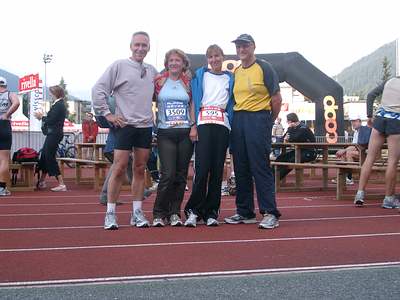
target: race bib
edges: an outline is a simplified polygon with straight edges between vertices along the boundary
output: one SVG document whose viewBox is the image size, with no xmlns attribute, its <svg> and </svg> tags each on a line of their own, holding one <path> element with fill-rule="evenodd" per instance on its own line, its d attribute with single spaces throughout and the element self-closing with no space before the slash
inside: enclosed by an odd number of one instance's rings
<svg viewBox="0 0 400 300">
<path fill-rule="evenodd" d="M 167 124 L 171 126 L 175 126 L 180 125 L 189 124 L 188 115 L 188 107 L 186 103 L 182 101 L 166 101 L 165 104 L 165 119 Z"/>
<path fill-rule="evenodd" d="M 199 116 L 198 125 L 205 124 L 214 124 L 223 125 L 225 124 L 224 119 L 224 110 L 218 107 L 214 106 L 205 106 L 200 109 Z"/>
</svg>

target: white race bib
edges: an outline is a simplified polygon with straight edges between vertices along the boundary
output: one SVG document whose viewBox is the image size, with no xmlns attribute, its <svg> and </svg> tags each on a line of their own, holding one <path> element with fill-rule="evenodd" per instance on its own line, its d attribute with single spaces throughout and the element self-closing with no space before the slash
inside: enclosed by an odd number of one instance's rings
<svg viewBox="0 0 400 300">
<path fill-rule="evenodd" d="M 198 124 L 200 125 L 203 124 L 212 124 L 225 125 L 225 122 L 224 117 L 225 119 L 224 109 L 222 109 L 216 106 L 205 106 L 200 108 Z"/>
</svg>

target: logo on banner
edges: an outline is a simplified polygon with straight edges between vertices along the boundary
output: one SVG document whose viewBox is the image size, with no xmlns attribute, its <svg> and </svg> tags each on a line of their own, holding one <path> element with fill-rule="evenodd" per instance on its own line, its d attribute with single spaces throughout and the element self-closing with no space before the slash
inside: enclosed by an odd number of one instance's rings
<svg viewBox="0 0 400 300">
<path fill-rule="evenodd" d="M 39 88 L 39 74 L 30 74 L 32 75 L 27 75 L 19 79 L 19 91 L 21 92 L 33 90 Z"/>
<path fill-rule="evenodd" d="M 336 115 L 336 111 L 338 107 L 335 102 L 335 99 L 331 96 L 329 95 L 324 98 L 323 102 L 324 108 L 325 127 L 326 133 L 326 138 L 328 143 L 336 143 L 338 139 L 337 128 Z"/>
</svg>

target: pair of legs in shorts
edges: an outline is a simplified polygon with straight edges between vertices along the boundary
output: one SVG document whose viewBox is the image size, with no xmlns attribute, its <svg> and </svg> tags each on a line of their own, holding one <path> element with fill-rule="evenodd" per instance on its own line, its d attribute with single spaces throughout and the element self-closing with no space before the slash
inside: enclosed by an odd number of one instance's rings
<svg viewBox="0 0 400 300">
<path fill-rule="evenodd" d="M 133 211 L 130 224 L 139 227 L 148 227 L 149 223 L 142 212 L 142 202 L 144 193 L 145 181 L 145 169 L 149 156 L 152 137 L 152 127 L 142 128 L 138 128 L 128 125 L 115 130 L 116 140 L 114 151 L 114 160 L 112 168 L 112 173 L 108 183 L 107 196 L 107 211 L 105 220 L 104 229 L 117 229 L 118 226 L 115 214 L 115 208 L 125 176 L 129 158 L 133 149 L 134 154 L 133 169 L 133 179 L 131 184 L 131 188 L 133 199 Z"/>
<path fill-rule="evenodd" d="M 0 120 L 0 196 L 6 196 L 11 194 L 6 187 L 6 183 L 9 176 L 9 169 L 10 151 L 12 143 L 12 139 L 11 124 L 9 120 Z"/>
<path fill-rule="evenodd" d="M 400 157 L 400 120 L 392 119 L 381 117 L 375 117 L 372 131 L 368 147 L 368 152 L 367 157 L 362 167 L 360 177 L 358 190 L 354 200 L 355 204 L 359 206 L 363 204 L 364 200 L 365 189 L 374 163 L 376 158 L 380 152 L 386 138 L 388 146 L 388 163 L 385 175 L 385 196 L 384 203 L 381 205 L 385 208 L 395 208 L 398 206 L 395 202 L 395 187 L 396 183 L 397 167 Z"/>
</svg>

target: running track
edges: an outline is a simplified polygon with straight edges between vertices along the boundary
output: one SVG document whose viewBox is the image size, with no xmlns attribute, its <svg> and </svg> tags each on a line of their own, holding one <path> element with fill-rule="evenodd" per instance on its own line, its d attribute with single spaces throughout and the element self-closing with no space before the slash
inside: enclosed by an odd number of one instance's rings
<svg viewBox="0 0 400 300">
<path fill-rule="evenodd" d="M 215 275 L 250 274 L 299 270 L 332 269 L 340 267 L 400 265 L 399 247 L 400 243 L 400 215 L 397 210 L 383 210 L 378 200 L 371 200 L 364 208 L 355 208 L 351 201 L 334 201 L 334 192 L 300 193 L 279 193 L 277 202 L 282 213 L 279 229 L 273 230 L 259 230 L 256 224 L 246 225 L 222 225 L 213 229 L 200 224 L 197 228 L 157 228 L 139 229 L 128 226 L 131 209 L 127 192 L 122 193 L 121 199 L 125 204 L 117 207 L 120 229 L 116 231 L 106 231 L 102 229 L 105 208 L 98 204 L 98 195 L 84 186 L 71 186 L 73 191 L 58 194 L 49 192 L 15 193 L 10 197 L 0 198 L 0 287 L 60 283 L 102 282 L 108 281 Z M 222 197 L 221 219 L 235 212 L 234 197 Z M 145 201 L 143 208 L 150 218 L 155 195 Z"/>
</svg>

